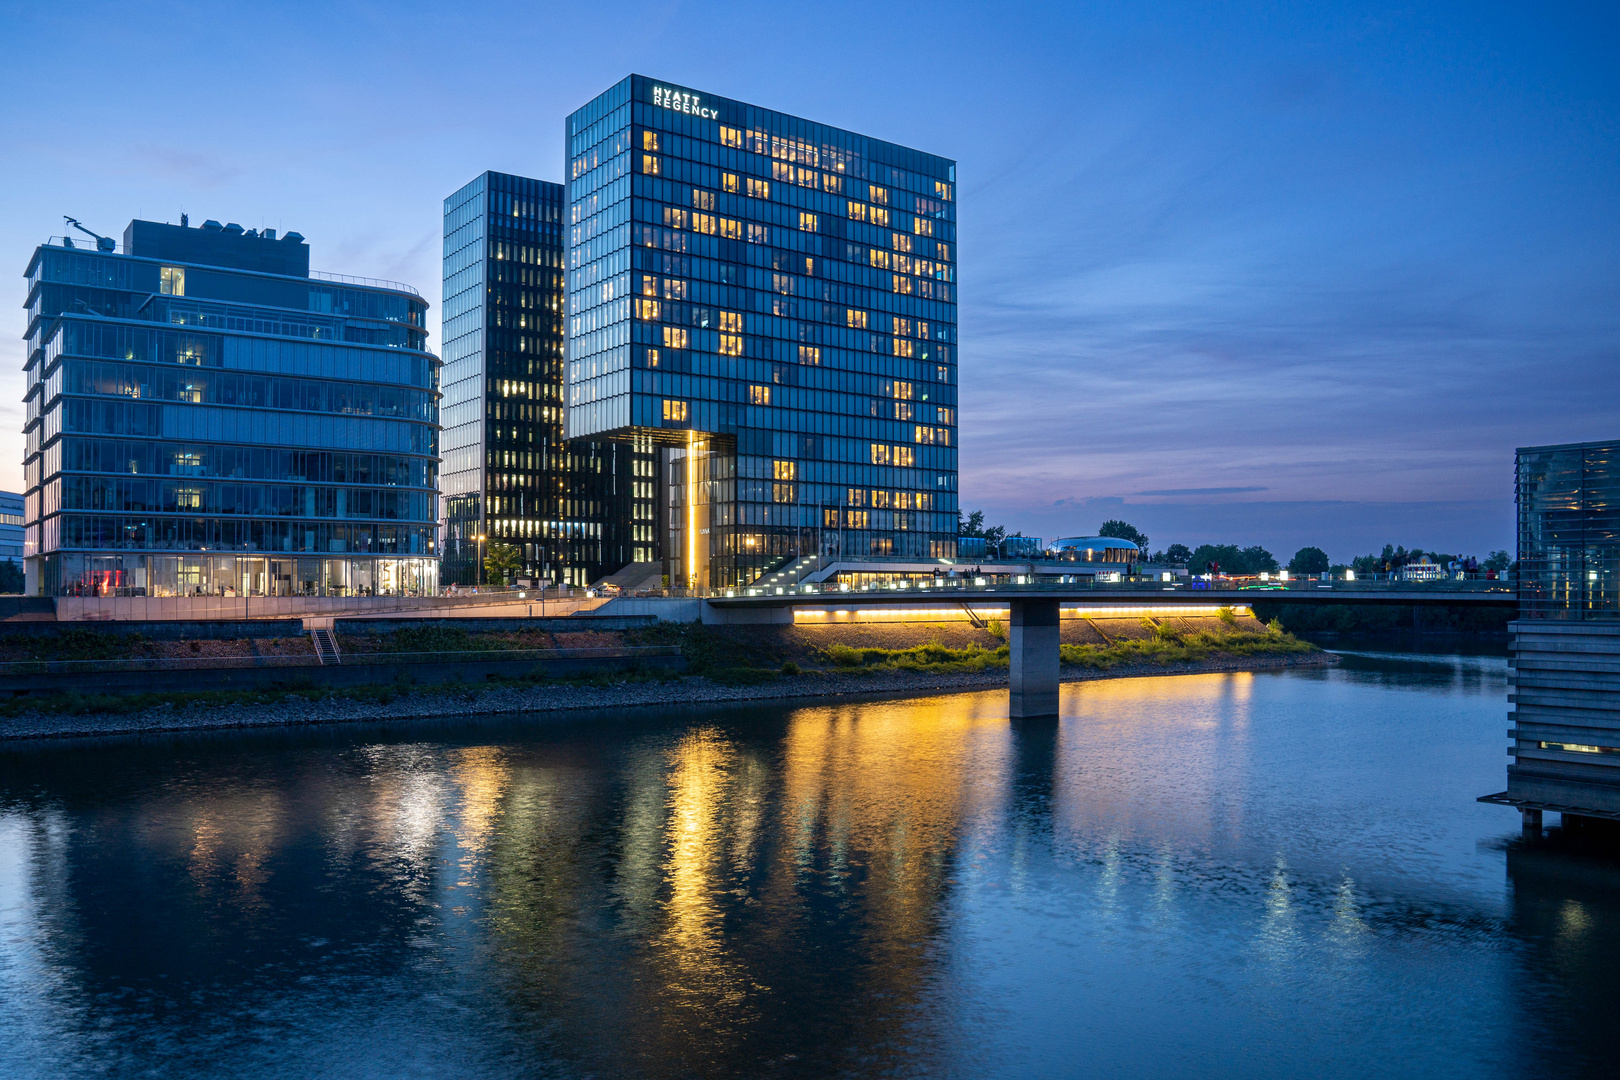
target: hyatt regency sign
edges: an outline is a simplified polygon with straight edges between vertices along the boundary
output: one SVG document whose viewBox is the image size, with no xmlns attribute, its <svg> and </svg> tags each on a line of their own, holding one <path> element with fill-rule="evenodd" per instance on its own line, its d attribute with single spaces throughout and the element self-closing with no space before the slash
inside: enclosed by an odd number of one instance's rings
<svg viewBox="0 0 1620 1080">
<path fill-rule="evenodd" d="M 652 88 L 652 101 L 656 105 L 676 111 L 705 118 L 718 118 L 718 109 L 701 107 L 699 96 L 656 86 Z"/>
</svg>

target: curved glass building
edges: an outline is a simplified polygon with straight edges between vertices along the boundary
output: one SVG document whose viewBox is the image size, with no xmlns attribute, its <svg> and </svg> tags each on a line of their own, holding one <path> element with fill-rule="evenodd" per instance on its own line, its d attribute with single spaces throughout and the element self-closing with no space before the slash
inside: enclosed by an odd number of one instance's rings
<svg viewBox="0 0 1620 1080">
<path fill-rule="evenodd" d="M 376 595 L 432 592 L 437 589 L 438 358 L 426 348 L 426 302 L 408 285 L 312 274 L 303 237 L 208 222 L 194 229 L 133 220 L 122 241 L 59 239 L 37 248 L 28 264 L 24 558 L 30 595 Z"/>
</svg>

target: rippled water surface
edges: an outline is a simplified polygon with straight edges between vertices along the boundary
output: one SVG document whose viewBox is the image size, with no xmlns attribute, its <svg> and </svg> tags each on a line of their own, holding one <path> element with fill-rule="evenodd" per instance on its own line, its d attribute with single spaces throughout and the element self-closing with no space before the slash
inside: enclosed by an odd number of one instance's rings
<svg viewBox="0 0 1620 1080">
<path fill-rule="evenodd" d="M 1499 658 L 1368 655 L 1328 671 L 1127 680 L 1066 687 L 1060 722 L 1008 724 L 1004 691 L 887 703 L 775 707 L 157 738 L 90 745 L 34 745 L 0 751 L 0 1076 L 337 1076 L 1519 1077 L 1600 1075 L 1613 1064 L 1611 999 L 1620 971 L 1620 873 L 1602 857 L 1517 842 L 1517 815 L 1473 800 L 1504 785 L 1505 667 Z"/>
</svg>

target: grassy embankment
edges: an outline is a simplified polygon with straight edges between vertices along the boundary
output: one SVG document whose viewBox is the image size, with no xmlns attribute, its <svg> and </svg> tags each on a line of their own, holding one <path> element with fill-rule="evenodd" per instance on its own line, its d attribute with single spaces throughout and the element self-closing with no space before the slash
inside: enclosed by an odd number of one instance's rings
<svg viewBox="0 0 1620 1080">
<path fill-rule="evenodd" d="M 1060 645 L 1061 663 L 1104 672 L 1123 664 L 1147 662 L 1162 665 L 1203 661 L 1218 655 L 1235 657 L 1315 653 L 1317 647 L 1287 634 L 1275 621 L 1262 633 L 1242 629 L 1229 609 L 1221 610 L 1222 629 L 1184 631 L 1144 618 L 1141 624 L 1152 633 L 1147 639 L 1122 639 L 1107 645 Z M 943 674 L 980 671 L 1008 666 L 1008 647 L 951 649 L 935 643 L 906 649 L 852 648 L 835 644 L 826 650 L 829 660 L 845 670 L 897 670 Z M 1005 631 L 995 622 L 990 624 L 992 635 L 1005 639 Z"/>
</svg>

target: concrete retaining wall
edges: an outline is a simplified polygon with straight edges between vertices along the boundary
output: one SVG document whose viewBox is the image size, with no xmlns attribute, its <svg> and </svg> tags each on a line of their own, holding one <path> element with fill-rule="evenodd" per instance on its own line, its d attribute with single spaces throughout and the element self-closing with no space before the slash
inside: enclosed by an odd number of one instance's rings
<svg viewBox="0 0 1620 1080">
<path fill-rule="evenodd" d="M 393 684 L 406 675 L 414 684 L 433 685 L 455 682 L 476 683 L 498 678 L 571 678 L 638 669 L 685 671 L 685 659 L 674 649 L 666 653 L 634 656 L 579 656 L 542 659 L 414 662 L 407 665 L 373 664 L 312 665 L 154 671 L 102 672 L 87 677 L 84 673 L 69 674 L 13 675 L 0 677 L 0 695 L 15 697 L 68 692 L 118 694 L 243 690 L 304 689 L 314 687 L 346 687 Z"/>
</svg>

